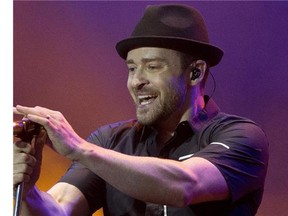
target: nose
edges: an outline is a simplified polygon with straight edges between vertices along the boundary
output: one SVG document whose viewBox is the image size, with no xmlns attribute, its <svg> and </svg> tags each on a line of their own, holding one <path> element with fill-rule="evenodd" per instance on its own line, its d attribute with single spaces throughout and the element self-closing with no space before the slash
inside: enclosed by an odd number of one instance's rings
<svg viewBox="0 0 288 216">
<path fill-rule="evenodd" d="M 140 89 L 144 86 L 149 83 L 149 82 L 146 75 L 145 74 L 141 69 L 137 69 L 135 72 L 129 75 L 128 83 L 130 83 L 131 87 L 133 87 L 135 89 Z"/>
</svg>

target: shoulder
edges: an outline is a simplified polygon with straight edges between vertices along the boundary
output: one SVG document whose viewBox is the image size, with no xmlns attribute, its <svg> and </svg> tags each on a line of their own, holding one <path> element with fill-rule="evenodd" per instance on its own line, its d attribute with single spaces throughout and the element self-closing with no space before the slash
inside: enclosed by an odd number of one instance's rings
<svg viewBox="0 0 288 216">
<path fill-rule="evenodd" d="M 213 122 L 214 121 L 218 123 L 225 124 L 229 124 L 233 123 L 238 124 L 247 123 L 257 125 L 254 121 L 245 117 L 244 117 L 237 115 L 229 114 L 224 112 L 220 112 L 213 118 Z"/>
<path fill-rule="evenodd" d="M 268 158 L 269 142 L 265 133 L 261 127 L 256 123 L 252 120 L 247 118 L 235 115 L 220 112 L 215 116 L 200 129 L 197 133 L 198 138 L 201 145 L 201 149 L 205 149 L 207 150 L 213 148 L 213 152 L 223 151 L 224 149 L 220 146 L 225 146 L 231 152 L 252 152 L 256 153 L 260 157 L 264 157 L 265 161 Z M 219 144 L 219 145 L 209 145 L 211 144 Z M 216 146 L 219 147 L 215 150 Z M 208 145 L 210 147 L 207 149 Z"/>
<path fill-rule="evenodd" d="M 269 142 L 265 133 L 259 125 L 253 121 L 247 118 L 235 115 L 232 115 L 224 113 L 219 113 L 214 119 L 212 123 L 206 127 L 207 132 L 202 133 L 207 133 L 204 137 L 209 137 L 208 144 L 204 151 L 210 151 L 214 153 L 221 154 L 229 155 L 230 158 L 236 158 L 242 161 L 244 160 L 248 160 L 248 156 L 252 160 L 258 160 L 263 162 L 263 164 L 267 164 L 269 157 Z"/>
<path fill-rule="evenodd" d="M 241 140 L 245 139 L 247 141 L 246 142 L 250 140 L 250 143 L 246 143 L 247 144 L 259 144 L 261 143 L 265 145 L 268 145 L 268 141 L 265 133 L 261 126 L 252 120 L 247 118 L 236 115 L 227 114 L 227 113 L 220 112 L 213 120 L 210 125 L 212 133 L 216 136 L 220 136 L 223 138 L 229 139 L 233 138 Z"/>
<path fill-rule="evenodd" d="M 134 119 L 130 119 L 128 120 L 120 121 L 104 125 L 100 127 L 95 131 L 94 132 L 94 133 L 98 131 L 111 131 L 124 130 L 128 130 L 136 126 L 137 124 L 138 126 L 138 121 Z"/>
<path fill-rule="evenodd" d="M 108 140 L 114 139 L 117 137 L 122 137 L 127 135 L 130 133 L 137 131 L 142 127 L 138 122 L 138 121 L 134 119 L 130 119 L 128 120 L 116 122 L 110 124 L 104 125 L 100 127 L 90 134 L 90 135 L 87 140 L 88 141 L 93 143 L 102 144 L 106 143 L 108 139 L 110 139 Z"/>
</svg>

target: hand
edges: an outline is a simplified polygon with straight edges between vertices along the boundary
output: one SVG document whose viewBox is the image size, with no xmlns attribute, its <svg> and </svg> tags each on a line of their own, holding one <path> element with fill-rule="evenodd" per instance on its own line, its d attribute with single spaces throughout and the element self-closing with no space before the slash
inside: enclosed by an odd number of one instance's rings
<svg viewBox="0 0 288 216">
<path fill-rule="evenodd" d="M 25 186 L 24 193 L 25 193 L 33 187 L 38 179 L 39 179 L 41 166 L 42 156 L 42 150 L 44 146 L 45 141 L 47 137 L 46 131 L 42 130 L 37 137 L 34 138 L 31 143 L 28 143 L 20 141 L 16 141 L 13 145 L 13 182 L 14 188 L 22 182 L 25 182 Z"/>
<path fill-rule="evenodd" d="M 69 158 L 75 150 L 77 146 L 85 141 L 77 135 L 71 126 L 68 122 L 60 112 L 37 106 L 38 107 L 31 108 L 33 107 L 15 106 L 14 113 L 25 115 L 28 119 L 32 121 L 42 125 L 46 130 L 50 140 L 50 145 L 54 150 L 60 154 Z"/>
</svg>

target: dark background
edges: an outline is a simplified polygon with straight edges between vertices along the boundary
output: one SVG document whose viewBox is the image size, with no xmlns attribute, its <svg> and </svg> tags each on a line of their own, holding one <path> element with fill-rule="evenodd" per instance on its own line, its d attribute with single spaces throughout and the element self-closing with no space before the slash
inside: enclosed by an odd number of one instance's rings
<svg viewBox="0 0 288 216">
<path fill-rule="evenodd" d="M 127 69 L 123 61 L 118 56 L 114 47 L 116 42 L 128 36 L 139 18 L 147 4 L 156 4 L 165 2 L 132 1 L 128 2 L 98 1 L 90 1 L 86 2 L 76 1 L 68 2 L 62 1 L 56 2 L 14 1 L 14 62 L 13 105 L 42 106 L 62 112 L 74 128 L 82 137 L 86 137 L 100 125 L 130 118 L 134 118 L 134 106 L 126 88 Z M 288 157 L 287 128 L 288 113 L 285 107 L 288 103 L 287 89 L 288 35 L 288 2 L 191 2 L 181 2 L 191 5 L 198 9 L 203 15 L 209 30 L 211 43 L 221 47 L 225 52 L 224 58 L 220 64 L 211 70 L 216 80 L 216 91 L 213 97 L 223 111 L 247 117 L 259 123 L 265 131 L 270 142 L 270 164 L 266 184 L 266 189 L 262 204 L 257 215 L 262 216 L 287 216 L 288 190 Z M 55 154 L 50 149 L 45 148 L 42 174 L 38 186 L 46 191 L 60 177 L 69 164 L 67 160 Z M 210 78 L 207 94 L 211 94 L 214 85 Z"/>
</svg>

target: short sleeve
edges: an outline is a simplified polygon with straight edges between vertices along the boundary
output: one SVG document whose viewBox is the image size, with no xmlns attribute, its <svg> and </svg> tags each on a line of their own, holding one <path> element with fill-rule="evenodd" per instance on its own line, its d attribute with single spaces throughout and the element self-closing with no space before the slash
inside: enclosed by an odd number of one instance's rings
<svg viewBox="0 0 288 216">
<path fill-rule="evenodd" d="M 75 186 L 82 192 L 86 199 L 88 203 L 90 210 L 91 215 L 97 210 L 104 206 L 105 200 L 105 184 L 104 180 L 99 177 L 83 165 L 77 162 L 73 162 L 65 174 L 58 182 L 65 182 Z M 99 129 L 92 134 L 88 137 L 87 142 L 101 144 L 102 135 Z"/>
<path fill-rule="evenodd" d="M 252 122 L 246 121 L 232 121 L 218 124 L 212 131 L 210 135 L 209 145 L 198 152 L 194 156 L 205 158 L 216 166 L 225 178 L 230 191 L 232 202 L 234 202 L 251 192 L 263 189 L 267 170 L 269 154 L 268 153 L 268 142 L 265 134 L 261 128 Z"/>
<path fill-rule="evenodd" d="M 82 192 L 86 199 L 88 203 L 90 210 L 91 214 L 102 207 L 105 199 L 104 200 L 105 190 L 105 182 L 99 177 L 87 168 L 81 164 L 74 161 L 68 170 L 65 174 L 59 181 L 61 182 L 65 182 L 75 186 L 76 187 Z"/>
</svg>

